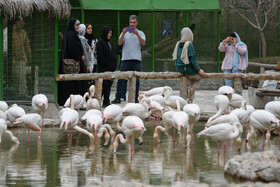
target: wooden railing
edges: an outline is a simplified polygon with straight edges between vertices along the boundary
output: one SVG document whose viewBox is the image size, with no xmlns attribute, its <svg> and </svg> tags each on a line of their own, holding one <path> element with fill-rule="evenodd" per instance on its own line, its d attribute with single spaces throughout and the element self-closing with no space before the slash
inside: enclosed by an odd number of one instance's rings
<svg viewBox="0 0 280 187">
<path fill-rule="evenodd" d="M 187 75 L 185 76 L 180 73 L 176 72 L 140 72 L 132 71 L 122 72 L 117 71 L 113 72 L 96 73 L 76 74 L 58 74 L 55 79 L 58 81 L 83 80 L 96 80 L 95 87 L 96 85 L 96 98 L 101 102 L 102 86 L 103 80 L 108 80 L 123 79 L 128 80 L 129 84 L 128 93 L 128 102 L 134 102 L 135 96 L 136 79 L 180 79 L 180 96 L 186 99 L 187 87 L 186 79 L 197 79 L 195 80 L 202 79 L 229 79 L 234 80 L 234 87 L 235 93 L 241 93 L 242 87 L 242 80 L 280 80 L 280 73 L 260 74 L 248 73 L 246 74 L 242 73 L 238 74 L 234 73 L 228 74 L 230 73 L 206 73 L 206 76 L 202 77 L 198 75 L 193 76 Z"/>
</svg>

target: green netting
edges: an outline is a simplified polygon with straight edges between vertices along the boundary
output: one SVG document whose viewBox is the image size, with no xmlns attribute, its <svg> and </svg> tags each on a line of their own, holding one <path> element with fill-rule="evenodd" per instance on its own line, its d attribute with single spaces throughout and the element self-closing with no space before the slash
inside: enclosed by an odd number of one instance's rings
<svg viewBox="0 0 280 187">
<path fill-rule="evenodd" d="M 8 54 L 4 61 L 4 100 L 30 100 L 32 95 L 39 93 L 45 93 L 50 100 L 54 100 L 54 70 L 54 53 L 55 55 L 54 46 L 54 20 L 48 18 L 47 14 L 41 13 L 36 13 L 31 17 L 24 18 L 25 25 L 24 25 L 23 29 L 27 34 L 29 40 L 29 44 L 31 51 L 31 60 L 27 55 L 25 49 L 25 55 L 28 57 L 27 60 L 22 67 L 16 69 L 17 65 L 16 64 L 20 63 L 15 54 L 16 48 L 21 45 L 12 41 L 16 39 L 13 36 L 13 28 L 14 20 L 9 20 L 8 25 Z M 26 72 L 26 75 L 20 76 L 20 71 Z M 22 48 L 26 49 L 26 45 Z"/>
<path fill-rule="evenodd" d="M 175 71 L 174 63 L 172 60 L 172 54 L 174 47 L 180 36 L 180 32 L 186 23 L 186 12 L 155 12 L 154 15 L 154 64 L 153 61 L 153 19 L 153 12 L 133 11 L 120 11 L 120 33 L 124 27 L 128 26 L 128 21 L 129 15 L 134 14 L 138 15 L 139 21 L 138 29 L 142 30 L 146 36 L 146 45 L 142 49 L 142 71 L 149 72 L 154 71 L 158 72 L 163 71 Z M 217 21 L 218 13 L 212 12 L 188 12 L 187 14 L 189 27 L 191 25 L 195 25 L 194 36 L 195 38 L 194 43 L 198 61 L 201 61 L 201 66 L 208 72 L 217 72 L 217 38 L 218 30 Z M 113 35 L 111 41 L 115 47 L 118 41 L 118 11 L 85 10 L 85 23 L 91 23 L 93 26 L 93 32 L 97 38 L 100 38 L 101 30 L 102 26 L 107 25 L 113 27 Z M 163 20 L 171 20 L 172 25 L 171 34 L 164 35 L 162 32 L 163 24 Z"/>
</svg>

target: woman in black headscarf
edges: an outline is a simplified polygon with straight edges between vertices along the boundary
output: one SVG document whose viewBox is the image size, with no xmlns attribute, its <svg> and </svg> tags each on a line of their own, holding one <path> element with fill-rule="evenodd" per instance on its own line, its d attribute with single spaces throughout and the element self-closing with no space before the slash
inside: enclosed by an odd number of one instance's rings
<svg viewBox="0 0 280 187">
<path fill-rule="evenodd" d="M 85 72 L 85 68 L 84 61 L 85 57 L 83 52 L 83 48 L 80 40 L 77 34 L 77 31 L 79 27 L 80 21 L 75 18 L 71 18 L 68 22 L 67 25 L 63 40 L 59 65 L 59 74 L 64 74 L 63 69 L 63 59 L 74 59 L 80 62 L 80 72 L 78 73 L 83 73 Z M 83 95 L 85 91 L 85 86 L 83 81 L 60 81 L 62 82 L 58 82 L 58 103 L 61 107 L 65 102 L 70 95 L 71 94 L 78 94 Z"/>
<path fill-rule="evenodd" d="M 102 29 L 101 37 L 99 41 L 97 43 L 97 55 L 98 71 L 99 73 L 107 71 L 116 71 L 117 65 L 116 55 L 113 46 L 110 42 L 111 37 L 112 35 L 112 31 L 111 27 L 105 25 Z M 109 80 L 103 80 L 102 92 L 103 100 L 103 107 L 110 105 L 110 101 L 109 99 L 111 88 L 113 81 Z"/>
</svg>

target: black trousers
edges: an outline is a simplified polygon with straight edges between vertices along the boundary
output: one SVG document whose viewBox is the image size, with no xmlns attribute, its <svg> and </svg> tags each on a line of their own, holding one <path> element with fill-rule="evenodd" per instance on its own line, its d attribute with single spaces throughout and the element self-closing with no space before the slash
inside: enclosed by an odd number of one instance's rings
<svg viewBox="0 0 280 187">
<path fill-rule="evenodd" d="M 109 80 L 103 80 L 102 90 L 103 104 L 104 106 L 104 104 L 106 105 L 110 103 L 110 98 L 109 100 L 111 89 L 111 87 L 113 83 L 113 81 Z"/>
</svg>

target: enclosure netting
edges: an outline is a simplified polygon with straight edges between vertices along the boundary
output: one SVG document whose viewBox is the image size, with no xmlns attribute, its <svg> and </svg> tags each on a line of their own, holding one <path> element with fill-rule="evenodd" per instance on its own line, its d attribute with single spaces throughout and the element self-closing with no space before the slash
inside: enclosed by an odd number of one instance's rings
<svg viewBox="0 0 280 187">
<path fill-rule="evenodd" d="M 180 38 L 180 31 L 186 24 L 186 12 L 155 12 L 154 19 L 154 63 L 153 65 L 152 52 L 153 48 L 152 44 L 153 36 L 153 12 L 120 11 L 120 33 L 123 28 L 128 26 L 129 19 L 129 15 L 134 14 L 138 15 L 139 21 L 138 28 L 144 32 L 146 37 L 146 45 L 142 49 L 142 71 L 149 72 L 153 71 L 157 72 L 168 71 L 175 71 L 174 61 L 172 59 L 172 53 L 176 43 Z M 188 25 L 192 26 L 194 35 L 194 43 L 193 41 L 198 62 L 206 72 L 217 72 L 217 36 L 218 28 L 217 23 L 218 13 L 214 12 L 187 12 L 188 16 Z M 118 37 L 118 26 L 117 11 L 85 10 L 85 23 L 91 23 L 93 26 L 93 32 L 96 37 L 100 39 L 101 27 L 106 25 L 113 28 L 113 35 L 111 41 L 115 47 L 117 45 Z"/>
<path fill-rule="evenodd" d="M 31 96 L 38 93 L 44 93 L 50 100 L 54 100 L 54 56 L 55 52 L 54 23 L 54 19 L 50 19 L 46 13 L 34 13 L 32 17 L 23 17 L 24 24 L 22 28 L 23 31 L 15 31 L 15 19 L 8 20 L 7 33 L 7 52 L 4 58 L 4 80 L 3 84 L 4 90 L 4 100 L 19 101 L 31 100 Z"/>
</svg>

